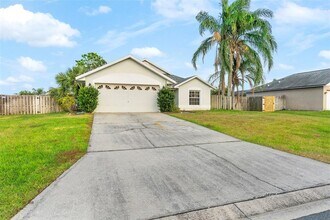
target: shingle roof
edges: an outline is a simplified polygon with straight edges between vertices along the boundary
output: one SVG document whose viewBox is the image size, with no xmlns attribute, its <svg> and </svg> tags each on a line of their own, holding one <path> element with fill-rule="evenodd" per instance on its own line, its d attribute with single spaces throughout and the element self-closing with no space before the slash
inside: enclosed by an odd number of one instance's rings
<svg viewBox="0 0 330 220">
<path fill-rule="evenodd" d="M 175 85 L 179 84 L 187 80 L 192 77 L 194 76 L 192 76 L 185 78 L 180 77 L 172 74 L 168 75 L 170 74 L 167 74 L 168 77 L 176 81 L 176 84 Z"/>
<path fill-rule="evenodd" d="M 255 88 L 255 92 L 275 91 L 284 90 L 296 89 L 307 88 L 320 87 L 330 83 L 330 68 L 326 69 L 320 70 L 298 73 L 294 74 L 283 78 L 278 80 L 275 80 L 271 82 Z"/>
<path fill-rule="evenodd" d="M 159 71 L 160 71 L 166 76 L 171 79 L 175 81 L 175 84 L 171 86 L 173 86 L 174 87 L 186 81 L 189 81 L 189 79 L 196 78 L 196 77 L 204 83 L 213 88 L 213 86 L 212 86 L 196 76 L 192 76 L 184 78 L 174 75 L 170 73 L 164 69 L 151 62 L 148 60 L 145 59 L 141 62 L 148 66 Z"/>
</svg>

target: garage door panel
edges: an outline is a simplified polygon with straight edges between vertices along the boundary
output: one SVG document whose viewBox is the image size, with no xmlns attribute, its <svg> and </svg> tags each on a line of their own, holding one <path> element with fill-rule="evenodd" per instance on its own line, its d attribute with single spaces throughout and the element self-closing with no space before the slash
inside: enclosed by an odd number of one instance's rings
<svg viewBox="0 0 330 220">
<path fill-rule="evenodd" d="M 100 92 L 99 99 L 99 104 L 95 112 L 158 112 L 159 110 L 157 104 L 157 93 L 159 89 L 159 86 L 151 85 L 142 86 L 140 85 L 96 85 Z"/>
</svg>

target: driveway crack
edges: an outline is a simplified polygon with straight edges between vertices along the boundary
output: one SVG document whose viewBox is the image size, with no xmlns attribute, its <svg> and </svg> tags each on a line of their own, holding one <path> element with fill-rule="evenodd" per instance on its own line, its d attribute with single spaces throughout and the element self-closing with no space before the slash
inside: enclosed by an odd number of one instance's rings
<svg viewBox="0 0 330 220">
<path fill-rule="evenodd" d="M 274 187 L 281 190 L 281 191 L 285 191 L 284 189 L 266 181 L 244 170 L 232 162 L 220 156 L 213 152 L 199 146 L 195 145 L 192 145 L 195 147 L 205 151 L 212 154 L 217 157 L 232 165 L 233 166 L 244 173 L 253 177 L 258 180 Z"/>
<path fill-rule="evenodd" d="M 143 129 L 139 129 L 140 131 L 150 144 L 155 148 L 156 148 L 156 147 L 146 135 L 143 131 Z"/>
</svg>

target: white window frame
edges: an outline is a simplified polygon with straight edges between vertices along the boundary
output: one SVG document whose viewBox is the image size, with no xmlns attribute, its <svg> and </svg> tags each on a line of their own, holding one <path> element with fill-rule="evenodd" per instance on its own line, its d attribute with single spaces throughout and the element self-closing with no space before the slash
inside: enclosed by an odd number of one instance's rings
<svg viewBox="0 0 330 220">
<path fill-rule="evenodd" d="M 200 105 L 200 99 L 201 91 L 199 90 L 189 90 L 189 105 L 196 106 Z"/>
</svg>

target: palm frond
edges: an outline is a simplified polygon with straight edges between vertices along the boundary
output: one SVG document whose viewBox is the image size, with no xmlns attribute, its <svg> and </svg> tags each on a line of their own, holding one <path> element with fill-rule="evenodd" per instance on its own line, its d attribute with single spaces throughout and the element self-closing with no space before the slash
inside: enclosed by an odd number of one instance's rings
<svg viewBox="0 0 330 220">
<path fill-rule="evenodd" d="M 197 63 L 196 65 L 197 60 L 201 55 L 202 57 L 202 61 L 204 62 L 205 55 L 210 51 L 215 42 L 211 39 L 213 39 L 213 36 L 211 36 L 202 41 L 200 45 L 193 55 L 192 59 L 191 63 L 192 62 L 194 68 L 197 69 Z"/>
<path fill-rule="evenodd" d="M 203 36 L 205 32 L 205 31 L 209 31 L 212 35 L 214 32 L 219 32 L 220 26 L 219 21 L 215 18 L 207 13 L 208 12 L 202 11 L 197 14 L 196 19 L 199 23 L 199 32 L 201 36 Z"/>
</svg>

